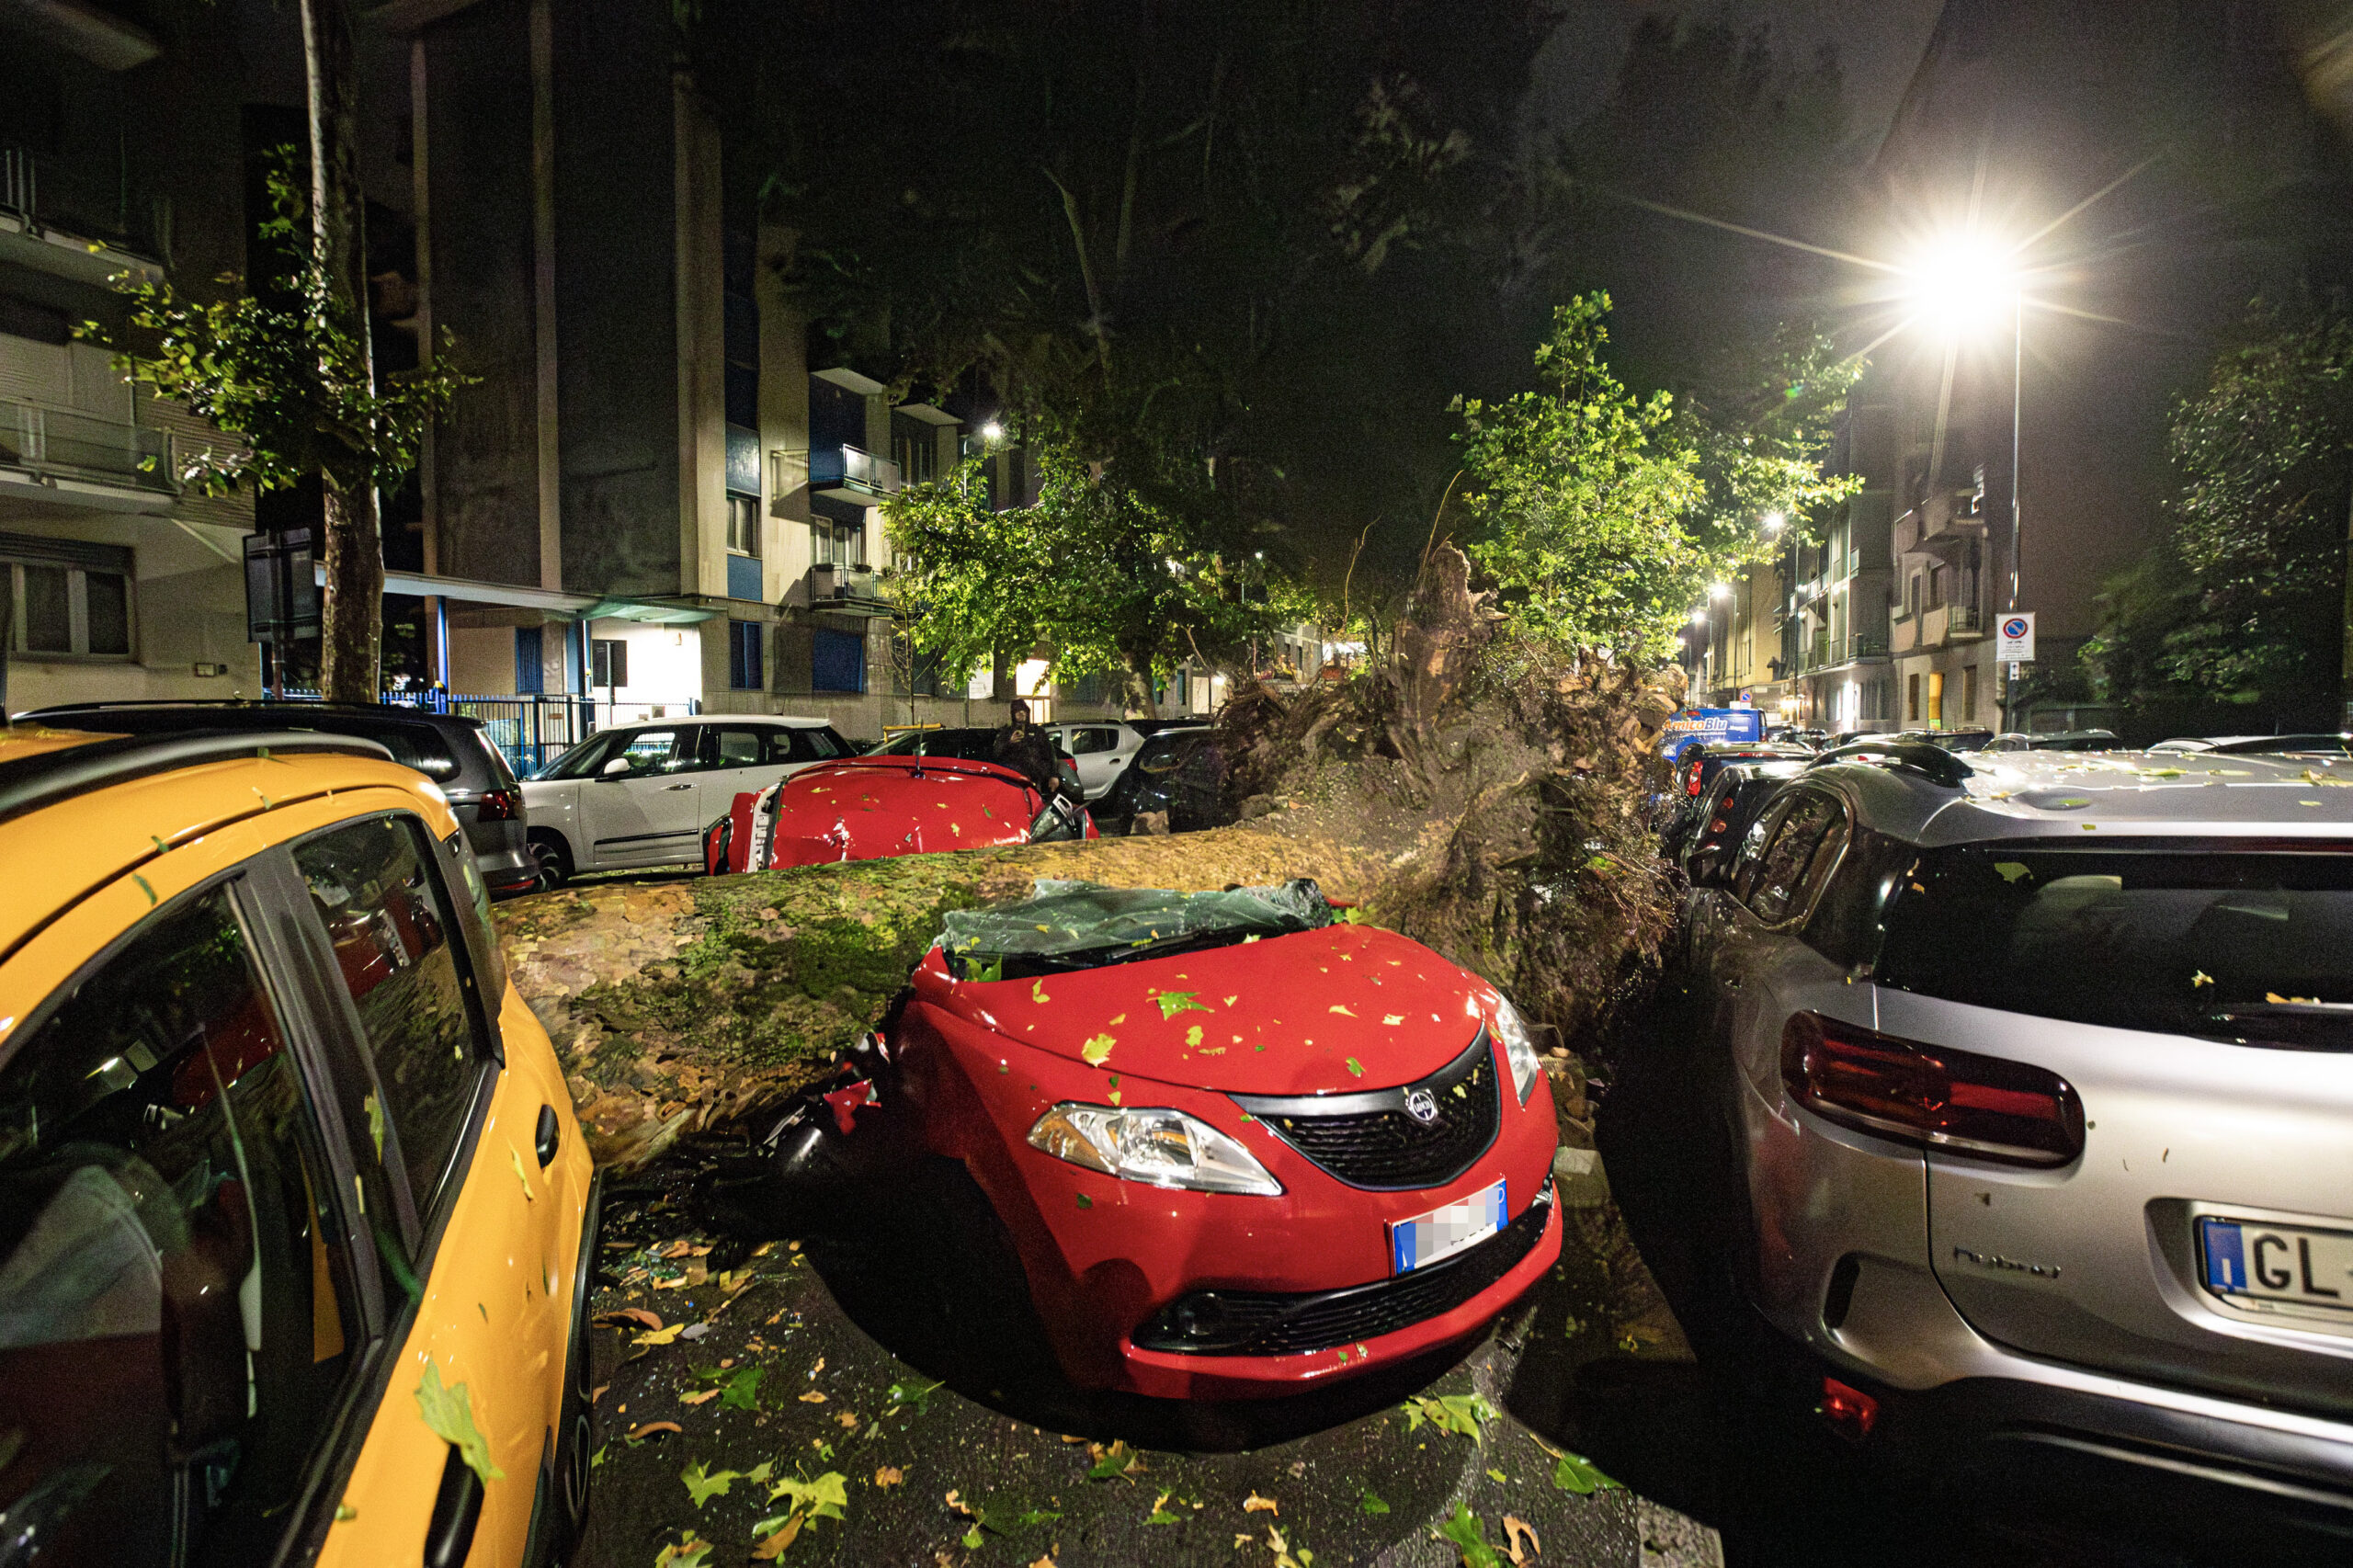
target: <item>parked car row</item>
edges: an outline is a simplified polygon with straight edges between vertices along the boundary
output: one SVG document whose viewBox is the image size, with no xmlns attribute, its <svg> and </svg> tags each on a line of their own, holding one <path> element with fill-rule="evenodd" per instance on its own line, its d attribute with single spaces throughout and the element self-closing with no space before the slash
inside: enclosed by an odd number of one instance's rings
<svg viewBox="0 0 2353 1568">
<path fill-rule="evenodd" d="M 1665 1047 L 1689 1054 L 1675 1072 L 1699 1085 L 1716 1182 L 1707 1221 L 1738 1301 L 1771 1331 L 1763 1352 L 1794 1398 L 1862 1449 L 1989 1495 L 2054 1497 L 2130 1524 L 2134 1497 L 2163 1496 L 2171 1545 L 2234 1556 L 2256 1538 L 2271 1557 L 2341 1561 L 2353 1508 L 2353 1210 L 2345 1151 L 2353 1142 L 2353 770 L 2334 736 L 2265 737 L 2263 751 L 2198 742 L 2142 753 L 1951 752 L 1922 738 L 1891 736 L 1813 759 L 1727 762 L 1699 797 L 1708 817 L 1687 851 L 1689 1017 Z"/>
</svg>

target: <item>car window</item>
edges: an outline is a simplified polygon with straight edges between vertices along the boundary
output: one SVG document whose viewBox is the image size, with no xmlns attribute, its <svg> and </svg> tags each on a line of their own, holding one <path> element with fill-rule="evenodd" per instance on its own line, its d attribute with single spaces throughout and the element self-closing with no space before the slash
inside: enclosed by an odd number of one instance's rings
<svg viewBox="0 0 2353 1568">
<path fill-rule="evenodd" d="M 775 729 L 769 732 L 771 750 L 769 759 L 773 762 L 808 763 L 847 755 L 852 749 L 829 729 Z"/>
<path fill-rule="evenodd" d="M 614 754 L 629 763 L 629 777 L 677 771 L 691 765 L 692 743 L 690 737 L 684 747 L 680 745 L 681 732 L 670 729 L 637 731 L 630 734 L 621 748 Z"/>
<path fill-rule="evenodd" d="M 1843 812 L 1833 799 L 1813 790 L 1802 790 L 1779 818 L 1754 865 L 1743 877 L 1739 892 L 1743 902 L 1766 924 L 1778 924 L 1804 908 L 1810 888 L 1824 875 L 1843 838 Z"/>
<path fill-rule="evenodd" d="M 38 1525 L 43 1562 L 161 1562 L 152 1534 L 185 1500 L 195 1536 L 182 1561 L 200 1564 L 269 1561 L 362 1337 L 343 1218 L 301 1070 L 225 888 L 214 888 L 157 913 L 74 988 L 0 1067 L 0 1431 L 11 1460 L 0 1471 L 0 1517 Z"/>
<path fill-rule="evenodd" d="M 540 776 L 549 779 L 592 778 L 601 767 L 603 763 L 627 737 L 624 733 L 615 732 L 593 737 L 560 757 Z"/>
<path fill-rule="evenodd" d="M 888 756 L 913 756 L 921 754 L 924 734 L 920 731 L 898 736 L 873 748 L 869 755 Z"/>
<path fill-rule="evenodd" d="M 723 769 L 759 766 L 762 760 L 762 731 L 754 728 L 716 725 L 701 726 L 699 750 L 699 767 L 710 769 Z"/>
<path fill-rule="evenodd" d="M 337 969 L 357 1008 L 381 1101 L 369 1111 L 378 1157 L 404 1169 L 419 1217 L 428 1214 L 449 1171 L 471 1110 L 483 1054 L 463 984 L 465 976 L 446 901 L 427 866 L 431 842 L 415 818 L 386 815 L 339 827 L 298 846 L 294 858 L 329 936 Z"/>
<path fill-rule="evenodd" d="M 1063 749 L 1075 757 L 1117 750 L 1118 739 L 1116 732 L 1108 728 L 1090 727 L 1065 731 L 1063 737 Z"/>
</svg>

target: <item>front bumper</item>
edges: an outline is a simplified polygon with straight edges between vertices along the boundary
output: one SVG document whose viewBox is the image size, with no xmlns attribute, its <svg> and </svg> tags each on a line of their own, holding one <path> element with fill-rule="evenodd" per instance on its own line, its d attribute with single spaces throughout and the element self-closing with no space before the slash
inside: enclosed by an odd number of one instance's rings
<svg viewBox="0 0 2353 1568">
<path fill-rule="evenodd" d="M 1062 1100 L 1101 1104 L 1109 1085 L 1105 1072 L 1006 1039 L 918 1004 L 902 1025 L 903 1086 L 933 1152 L 963 1160 L 1011 1233 L 1044 1326 L 1066 1373 L 1077 1383 L 1167 1398 L 1274 1396 L 1460 1341 L 1495 1320 L 1558 1258 L 1561 1219 L 1547 1189 L 1557 1132 L 1549 1086 L 1540 1077 L 1527 1105 L 1517 1104 L 1500 1047 L 1492 1047 L 1503 1108 L 1494 1141 L 1454 1179 L 1423 1190 L 1376 1191 L 1343 1184 L 1245 1112 L 1225 1094 L 1125 1076 L 1117 1085 L 1123 1104 L 1180 1108 L 1243 1142 L 1285 1188 L 1278 1198 L 1174 1190 L 1113 1177 L 1049 1156 L 1025 1141 L 1039 1114 Z M 1489 1188 L 1501 1178 L 1514 1228 L 1542 1205 L 1537 1236 L 1483 1288 L 1423 1299 L 1425 1312 L 1340 1314 L 1347 1326 L 1290 1341 L 1279 1354 L 1216 1354 L 1140 1348 L 1135 1332 L 1179 1300 L 1209 1291 L 1307 1298 L 1393 1285 L 1389 1227 Z M 1512 1242 L 1502 1235 L 1458 1256 L 1467 1267 L 1482 1248 Z"/>
</svg>

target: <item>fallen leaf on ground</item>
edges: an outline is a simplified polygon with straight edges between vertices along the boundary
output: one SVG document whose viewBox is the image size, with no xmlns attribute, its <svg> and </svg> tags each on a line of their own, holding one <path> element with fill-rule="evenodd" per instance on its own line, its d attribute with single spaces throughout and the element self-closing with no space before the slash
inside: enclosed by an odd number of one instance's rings
<svg viewBox="0 0 2353 1568">
<path fill-rule="evenodd" d="M 614 1309 L 597 1315 L 594 1322 L 600 1324 L 611 1324 L 617 1321 L 628 1321 L 641 1324 L 649 1330 L 659 1330 L 664 1327 L 664 1320 L 654 1312 L 640 1308 Z"/>
<path fill-rule="evenodd" d="M 680 1542 L 665 1546 L 655 1560 L 654 1568 L 702 1568 L 714 1547 L 688 1532 Z"/>
<path fill-rule="evenodd" d="M 680 1403 L 691 1405 L 699 1405 L 719 1397 L 720 1391 L 715 1388 L 696 1392 L 682 1393 L 678 1396 Z"/>
<path fill-rule="evenodd" d="M 1426 1421 L 1443 1430 L 1479 1440 L 1482 1422 L 1495 1419 L 1497 1412 L 1483 1396 L 1474 1393 L 1466 1395 L 1415 1396 L 1403 1406 L 1407 1418 L 1409 1432 L 1418 1429 Z"/>
<path fill-rule="evenodd" d="M 928 1400 L 943 1384 L 938 1381 L 926 1382 L 919 1379 L 892 1383 L 886 1395 L 892 1403 L 910 1406 L 919 1415 L 928 1415 Z M 1066 1437 L 1064 1441 L 1077 1441 Z"/>
<path fill-rule="evenodd" d="M 734 1480 L 743 1478 L 743 1472 L 731 1470 L 710 1471 L 704 1461 L 697 1461 L 681 1471 L 681 1479 L 697 1508 L 701 1509 L 711 1496 L 722 1496 L 728 1494 Z"/>
<path fill-rule="evenodd" d="M 1122 1439 L 1114 1441 L 1108 1449 L 1098 1444 L 1089 1444 L 1089 1452 L 1093 1461 L 1088 1477 L 1089 1481 L 1101 1481 L 1136 1473 L 1144 1468 L 1140 1458 Z"/>
<path fill-rule="evenodd" d="M 667 1327 L 653 1329 L 632 1335 L 632 1345 L 657 1346 L 671 1344 L 677 1339 L 685 1325 L 674 1324 Z"/>
<path fill-rule="evenodd" d="M 1368 1489 L 1363 1493 L 1359 1506 L 1361 1512 L 1367 1515 L 1385 1515 L 1391 1512 L 1390 1506 L 1374 1493 Z"/>
<path fill-rule="evenodd" d="M 896 1467 L 884 1466 L 878 1469 L 874 1475 L 872 1483 L 879 1489 L 903 1483 L 904 1476 L 902 1470 Z"/>
<path fill-rule="evenodd" d="M 1583 1457 L 1571 1453 L 1563 1453 L 1551 1478 L 1557 1489 L 1583 1495 L 1620 1485 Z"/>
<path fill-rule="evenodd" d="M 845 1411 L 835 1414 L 834 1419 L 847 1429 L 854 1429 L 858 1426 L 860 1418 L 853 1412 Z"/>
<path fill-rule="evenodd" d="M 751 1555 L 754 1561 L 774 1561 L 796 1539 L 805 1522 L 801 1515 L 788 1516 L 783 1526 L 755 1544 Z"/>
<path fill-rule="evenodd" d="M 1453 1517 L 1433 1533 L 1455 1546 L 1460 1553 L 1461 1568 L 1501 1568 L 1505 1560 L 1500 1552 L 1486 1541 L 1483 1525 L 1464 1503 L 1458 1502 Z"/>
<path fill-rule="evenodd" d="M 683 1433 L 683 1428 L 676 1422 L 663 1420 L 641 1424 L 624 1435 L 625 1440 L 639 1441 L 663 1432 Z"/>
<path fill-rule="evenodd" d="M 1506 1552 L 1517 1568 L 1524 1568 L 1529 1558 L 1541 1554 L 1540 1540 L 1534 1529 L 1516 1516 L 1506 1515 L 1503 1519 L 1507 1543 Z"/>
<path fill-rule="evenodd" d="M 1279 1501 L 1259 1495 L 1254 1491 L 1242 1506 L 1245 1512 L 1256 1512 L 1264 1511 L 1279 1516 Z"/>
<path fill-rule="evenodd" d="M 804 1392 L 799 1396 L 800 1403 L 824 1403 L 828 1397 L 822 1392 L 812 1390 Z"/>
</svg>

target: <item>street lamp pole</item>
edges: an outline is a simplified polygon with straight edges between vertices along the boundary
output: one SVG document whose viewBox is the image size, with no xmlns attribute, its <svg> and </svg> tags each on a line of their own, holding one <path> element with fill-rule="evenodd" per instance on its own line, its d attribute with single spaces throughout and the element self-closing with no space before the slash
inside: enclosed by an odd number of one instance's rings
<svg viewBox="0 0 2353 1568">
<path fill-rule="evenodd" d="M 2006 614 L 2015 614 L 2018 607 L 2020 574 L 2020 537 L 2021 533 L 2020 483 L 2022 437 L 2023 288 L 2014 291 L 2014 355 L 2012 461 L 2010 478 L 2010 509 L 2009 582 Z M 2009 728 L 2016 729 L 2019 665 L 2015 661 L 2006 665 L 2008 676 L 2005 716 Z"/>
</svg>

